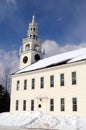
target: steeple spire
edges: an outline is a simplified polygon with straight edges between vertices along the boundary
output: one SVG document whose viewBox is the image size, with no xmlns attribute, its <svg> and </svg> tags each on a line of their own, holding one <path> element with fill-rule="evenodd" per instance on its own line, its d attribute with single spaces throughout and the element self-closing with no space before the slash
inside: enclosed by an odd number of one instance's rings
<svg viewBox="0 0 86 130">
<path fill-rule="evenodd" d="M 33 14 L 32 19 L 32 24 L 35 23 L 35 16 Z"/>
<path fill-rule="evenodd" d="M 32 16 L 32 21 L 29 25 L 28 31 L 28 35 L 29 39 L 33 39 L 38 40 L 38 25 L 35 21 L 35 15 Z"/>
</svg>

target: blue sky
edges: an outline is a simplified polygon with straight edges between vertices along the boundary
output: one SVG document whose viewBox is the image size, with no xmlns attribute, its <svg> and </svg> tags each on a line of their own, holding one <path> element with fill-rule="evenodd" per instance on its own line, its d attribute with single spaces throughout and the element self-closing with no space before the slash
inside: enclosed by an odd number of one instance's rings
<svg viewBox="0 0 86 130">
<path fill-rule="evenodd" d="M 14 49 L 17 51 L 22 43 L 22 39 L 26 37 L 27 35 L 27 33 L 28 23 L 31 22 L 32 16 L 35 12 L 36 20 L 39 25 L 39 35 L 40 39 L 44 41 L 47 40 L 52 40 L 59 44 L 61 46 L 65 45 L 66 44 L 77 45 L 84 42 L 85 44 L 86 40 L 86 0 L 0 0 L 0 49 L 3 50 L 10 51 Z"/>
<path fill-rule="evenodd" d="M 43 42 L 42 50 L 44 47 L 45 49 L 45 53 L 44 58 L 61 53 L 81 48 L 86 47 L 86 0 L 0 0 L 0 84 L 4 84 L 5 71 L 9 69 L 11 73 L 15 72 L 19 67 L 19 49 L 22 44 L 22 39 L 27 37 L 27 31 L 28 25 L 32 20 L 32 15 L 35 14 L 36 20 L 39 26 L 39 37 Z"/>
</svg>

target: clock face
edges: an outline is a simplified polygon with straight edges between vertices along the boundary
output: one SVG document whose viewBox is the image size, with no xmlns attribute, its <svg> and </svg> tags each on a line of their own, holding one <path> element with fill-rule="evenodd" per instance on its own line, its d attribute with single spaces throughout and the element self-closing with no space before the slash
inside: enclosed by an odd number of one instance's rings
<svg viewBox="0 0 86 130">
<path fill-rule="evenodd" d="M 34 57 L 36 61 L 40 60 L 40 55 L 38 54 L 37 53 Z"/>
<path fill-rule="evenodd" d="M 27 64 L 28 58 L 26 55 L 23 59 L 23 63 L 25 64 L 26 62 Z"/>
</svg>

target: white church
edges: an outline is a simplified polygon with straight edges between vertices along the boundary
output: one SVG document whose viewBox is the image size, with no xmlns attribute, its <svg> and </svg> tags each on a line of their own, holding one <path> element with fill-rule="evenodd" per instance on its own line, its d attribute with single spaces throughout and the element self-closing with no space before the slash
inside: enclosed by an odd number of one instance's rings
<svg viewBox="0 0 86 130">
<path fill-rule="evenodd" d="M 55 115 L 63 116 L 69 114 L 81 116 L 86 116 L 86 48 L 84 48 L 60 54 L 43 59 L 43 54 L 41 51 L 42 42 L 39 40 L 38 35 L 38 25 L 35 21 L 35 17 L 33 15 L 32 20 L 32 21 L 29 25 L 27 34 L 27 38 L 23 39 L 22 44 L 22 48 L 20 54 L 20 67 L 18 71 L 13 74 L 12 75 L 11 99 L 10 112 L 13 113 L 21 113 L 30 111 L 34 111 L 36 110 Z"/>
</svg>

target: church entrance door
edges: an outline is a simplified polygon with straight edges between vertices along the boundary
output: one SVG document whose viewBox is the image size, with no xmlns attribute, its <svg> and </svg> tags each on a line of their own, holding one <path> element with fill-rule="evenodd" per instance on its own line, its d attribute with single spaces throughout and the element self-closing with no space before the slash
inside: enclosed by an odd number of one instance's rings
<svg viewBox="0 0 86 130">
<path fill-rule="evenodd" d="M 45 112 L 46 114 L 47 110 L 48 100 L 48 98 L 38 98 L 37 101 L 37 110 L 40 111 Z"/>
</svg>

